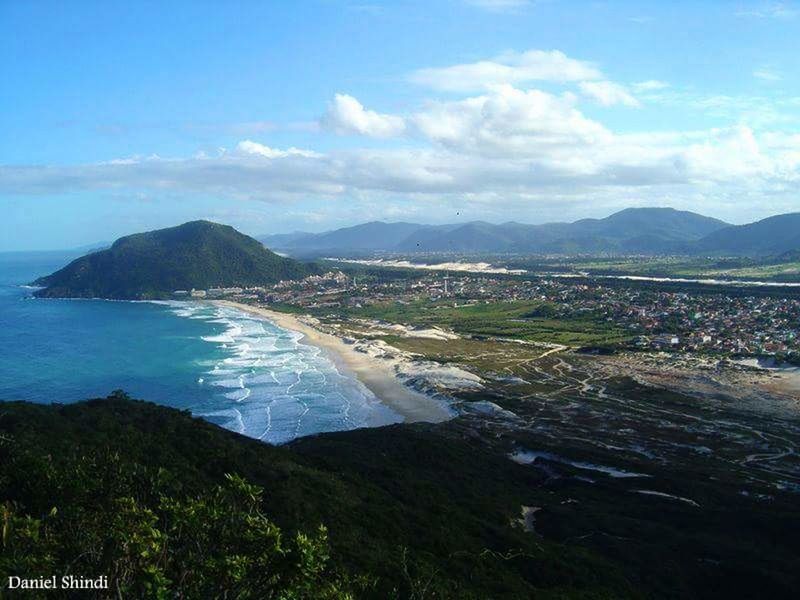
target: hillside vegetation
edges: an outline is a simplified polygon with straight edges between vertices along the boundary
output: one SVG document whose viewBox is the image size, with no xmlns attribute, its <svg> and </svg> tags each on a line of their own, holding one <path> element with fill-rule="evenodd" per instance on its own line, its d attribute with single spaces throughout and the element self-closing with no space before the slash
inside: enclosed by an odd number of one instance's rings
<svg viewBox="0 0 800 600">
<path fill-rule="evenodd" d="M 753 223 L 725 228 L 712 233 L 696 244 L 696 252 L 701 253 L 706 252 L 718 254 L 756 256 L 773 255 L 785 255 L 788 260 L 800 249 L 800 213 L 791 213 L 770 217 Z"/>
<path fill-rule="evenodd" d="M 382 428 L 300 440 L 287 447 L 273 447 L 230 432 L 175 410 L 132 400 L 120 392 L 109 398 L 70 405 L 37 405 L 17 402 L 0 404 L 0 522 L 4 532 L 0 548 L 0 587 L 9 575 L 48 576 L 54 573 L 89 576 L 108 575 L 114 589 L 94 597 L 177 598 L 613 598 L 636 597 L 615 566 L 581 548 L 556 545 L 512 525 L 527 490 L 540 486 L 543 475 L 500 457 L 491 457 L 466 440 L 444 440 L 424 426 Z"/>
<path fill-rule="evenodd" d="M 148 299 L 168 297 L 175 290 L 206 289 L 214 287 L 251 286 L 270 284 L 280 280 L 301 278 L 319 272 L 319 267 L 282 257 L 268 250 L 256 240 L 237 231 L 231 227 L 206 221 L 194 221 L 175 227 L 127 236 L 119 239 L 108 249 L 92 253 L 75 260 L 60 270 L 33 283 L 45 287 L 35 294 L 41 297 L 79 297 L 117 299 Z"/>
<path fill-rule="evenodd" d="M 47 598 L 368 598 L 450 599 L 533 598 L 540 600 L 651 598 L 793 598 L 798 584 L 798 521 L 795 495 L 772 488 L 769 498 L 740 495 L 742 486 L 755 489 L 734 472 L 670 462 L 649 466 L 620 462 L 620 468 L 654 473 L 646 485 L 692 497 L 703 507 L 630 493 L 631 480 L 600 476 L 553 461 L 534 468 L 509 461 L 505 434 L 487 440 L 460 418 L 441 425 L 403 425 L 311 436 L 277 448 L 233 433 L 180 411 L 132 400 L 120 392 L 108 398 L 68 405 L 40 405 L 18 402 L 0 404 L 0 598 L 18 597 L 4 592 L 8 574 L 109 576 L 113 589 L 92 595 L 48 593 Z M 530 431 L 518 441 L 522 446 L 616 466 L 614 451 L 585 453 L 568 434 L 556 442 Z M 686 398 L 666 392 L 651 393 L 636 386 L 629 391 L 646 404 L 650 393 L 660 410 L 685 406 Z M 439 352 L 477 352 L 485 364 L 485 349 L 442 346 Z M 542 507 L 531 524 L 520 518 L 523 507 Z M 613 396 L 627 393 L 622 381 L 614 384 Z M 540 427 L 551 419 L 534 407 Z M 527 403 L 513 400 L 507 406 L 521 412 Z"/>
</svg>

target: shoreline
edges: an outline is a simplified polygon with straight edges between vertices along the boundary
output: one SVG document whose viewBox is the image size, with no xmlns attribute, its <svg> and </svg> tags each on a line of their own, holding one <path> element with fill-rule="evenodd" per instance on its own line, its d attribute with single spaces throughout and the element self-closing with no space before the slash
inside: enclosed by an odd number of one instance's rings
<svg viewBox="0 0 800 600">
<path fill-rule="evenodd" d="M 372 392 L 378 400 L 401 416 L 404 422 L 425 422 L 436 423 L 448 420 L 454 416 L 452 412 L 443 402 L 423 393 L 411 389 L 398 379 L 392 366 L 385 360 L 360 352 L 336 336 L 320 331 L 292 314 L 279 312 L 264 308 L 226 300 L 212 300 L 213 304 L 234 309 L 269 320 L 281 328 L 297 332 L 304 336 L 298 341 L 321 348 L 328 354 L 338 369 L 354 377 Z"/>
</svg>

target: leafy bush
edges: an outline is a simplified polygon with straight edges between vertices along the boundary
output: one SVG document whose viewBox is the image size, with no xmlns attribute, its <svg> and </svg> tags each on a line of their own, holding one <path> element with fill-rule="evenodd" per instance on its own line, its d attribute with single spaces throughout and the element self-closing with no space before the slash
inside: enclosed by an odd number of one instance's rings
<svg viewBox="0 0 800 600">
<path fill-rule="evenodd" d="M 24 492 L 29 502 L 6 500 L 0 508 L 0 580 L 5 587 L 11 574 L 31 578 L 73 574 L 77 577 L 107 576 L 112 588 L 98 593 L 98 597 L 164 598 L 271 598 L 288 600 L 353 598 L 353 590 L 366 586 L 367 579 L 351 579 L 331 567 L 327 531 L 323 525 L 310 534 L 299 532 L 287 537 L 263 510 L 263 489 L 232 473 L 207 492 L 189 496 L 171 492 L 168 474 L 162 471 L 133 473 L 136 469 L 115 455 L 101 456 L 95 455 L 57 460 L 30 447 L 21 447 L 7 435 L 0 443 L 0 481 L 4 486 L 24 472 L 33 484 Z M 143 476 L 153 485 L 137 493 L 130 482 Z M 53 507 L 43 513 L 40 507 L 49 500 Z"/>
</svg>

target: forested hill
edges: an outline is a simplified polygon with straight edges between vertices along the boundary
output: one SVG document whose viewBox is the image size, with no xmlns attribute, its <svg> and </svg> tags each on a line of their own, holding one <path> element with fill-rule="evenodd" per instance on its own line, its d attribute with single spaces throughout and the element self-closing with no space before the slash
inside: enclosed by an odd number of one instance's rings
<svg viewBox="0 0 800 600">
<path fill-rule="evenodd" d="M 107 576 L 114 587 L 108 593 L 48 593 L 47 598 L 293 598 L 442 599 L 531 598 L 547 600 L 640 599 L 794 598 L 800 581 L 796 495 L 776 489 L 762 499 L 741 494 L 741 480 L 721 481 L 702 470 L 687 472 L 665 465 L 661 475 L 692 486 L 692 498 L 702 498 L 702 506 L 636 494 L 637 487 L 623 479 L 560 476 L 544 463 L 540 468 L 519 465 L 458 423 L 400 425 L 313 436 L 277 447 L 235 434 L 183 412 L 130 399 L 119 391 L 108 398 L 68 405 L 0 402 L 0 595 L 4 599 L 9 574 Z M 525 507 L 538 507 L 533 522 L 519 517 Z"/>
<path fill-rule="evenodd" d="M 695 252 L 722 255 L 768 256 L 778 256 L 786 260 L 792 260 L 800 251 L 800 212 L 773 216 L 750 224 L 729 227 L 718 230 L 710 234 L 695 244 Z"/>
<path fill-rule="evenodd" d="M 255 286 L 273 283 L 280 280 L 301 278 L 321 271 L 317 266 L 282 257 L 268 250 L 258 241 L 237 231 L 232 227 L 207 221 L 198 220 L 175 227 L 127 236 L 119 239 L 108 249 L 88 254 L 75 260 L 59 271 L 35 281 L 35 285 L 44 286 L 35 295 L 43 297 L 89 297 L 115 299 L 147 299 L 167 297 L 175 290 L 206 289 L 214 287 Z"/>
<path fill-rule="evenodd" d="M 274 447 L 228 431 L 179 411 L 129 399 L 117 392 L 110 398 L 69 405 L 0 404 L 0 598 L 10 575 L 23 573 L 29 578 L 56 574 L 107 575 L 113 587 L 110 593 L 52 594 L 52 598 L 290 598 L 298 600 L 370 598 L 560 598 L 634 598 L 629 586 L 612 564 L 579 548 L 564 548 L 510 525 L 523 497 L 501 483 L 514 480 L 521 490 L 536 485 L 541 476 L 504 458 L 487 456 L 460 439 L 444 445 L 425 426 L 389 427 L 300 440 L 287 447 Z M 458 473 L 458 477 L 442 480 L 445 473 Z"/>
</svg>

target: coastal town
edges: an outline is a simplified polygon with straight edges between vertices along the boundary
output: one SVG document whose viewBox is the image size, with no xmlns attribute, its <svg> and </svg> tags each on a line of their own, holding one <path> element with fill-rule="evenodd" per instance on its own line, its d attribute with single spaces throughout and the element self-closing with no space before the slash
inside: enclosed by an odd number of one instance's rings
<svg viewBox="0 0 800 600">
<path fill-rule="evenodd" d="M 365 307 L 425 304 L 434 307 L 462 308 L 497 303 L 516 303 L 532 307 L 520 320 L 545 319 L 549 322 L 589 321 L 595 324 L 606 324 L 623 334 L 615 338 L 614 346 L 626 349 L 696 353 L 727 357 L 777 357 L 784 360 L 800 360 L 800 298 L 796 296 L 753 294 L 739 287 L 734 294 L 721 290 L 668 290 L 631 285 L 611 285 L 603 281 L 576 279 L 554 276 L 525 277 L 479 273 L 422 272 L 410 270 L 389 269 L 347 273 L 333 269 L 322 275 L 313 275 L 297 281 L 282 281 L 271 286 L 243 288 L 222 288 L 173 292 L 176 298 L 214 299 L 225 298 L 238 301 L 302 309 L 314 314 L 356 313 Z"/>
</svg>

